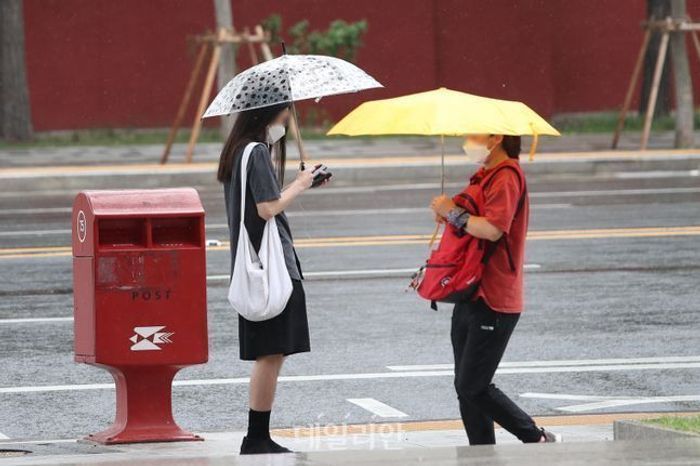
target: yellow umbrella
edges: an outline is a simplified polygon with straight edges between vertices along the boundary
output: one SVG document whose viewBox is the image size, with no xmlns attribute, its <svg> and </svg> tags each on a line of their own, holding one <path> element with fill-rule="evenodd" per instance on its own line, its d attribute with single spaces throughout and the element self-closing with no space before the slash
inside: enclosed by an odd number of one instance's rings
<svg viewBox="0 0 700 466">
<path fill-rule="evenodd" d="M 365 102 L 352 111 L 327 132 L 328 136 L 339 134 L 352 136 L 365 135 L 440 135 L 442 144 L 445 136 L 460 136 L 476 134 L 530 135 L 534 136 L 529 158 L 533 157 L 539 135 L 547 135 L 560 136 L 559 132 L 535 112 L 522 102 L 486 98 L 452 90 L 442 87 L 435 90 L 388 99 Z M 443 181 L 444 185 L 444 143 L 442 153 Z"/>
</svg>

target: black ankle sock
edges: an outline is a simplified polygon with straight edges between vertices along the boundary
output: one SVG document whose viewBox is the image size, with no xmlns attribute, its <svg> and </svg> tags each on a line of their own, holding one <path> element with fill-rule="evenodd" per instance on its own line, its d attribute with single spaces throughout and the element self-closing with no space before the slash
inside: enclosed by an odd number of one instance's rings
<svg viewBox="0 0 700 466">
<path fill-rule="evenodd" d="M 249 438 L 258 439 L 269 438 L 269 424 L 271 411 L 256 411 L 250 408 L 249 413 L 249 417 L 247 437 Z"/>
</svg>

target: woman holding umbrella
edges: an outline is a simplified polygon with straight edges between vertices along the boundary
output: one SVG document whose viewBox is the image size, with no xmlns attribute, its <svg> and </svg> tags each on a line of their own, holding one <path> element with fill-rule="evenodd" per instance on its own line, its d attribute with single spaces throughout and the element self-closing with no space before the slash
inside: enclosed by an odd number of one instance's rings
<svg viewBox="0 0 700 466">
<path fill-rule="evenodd" d="M 254 322 L 239 316 L 240 359 L 254 362 L 250 381 L 248 431 L 240 450 L 241 454 L 260 453 L 282 453 L 290 451 L 271 440 L 269 433 L 269 422 L 278 376 L 285 357 L 292 354 L 310 351 L 309 332 L 301 270 L 293 245 L 290 226 L 284 211 L 296 198 L 310 188 L 314 177 L 312 170 L 300 170 L 294 180 L 282 191 L 286 153 L 284 133 L 290 112 L 288 103 L 247 111 L 239 114 L 221 154 L 217 178 L 223 183 L 226 207 L 230 228 L 232 261 L 236 254 L 239 230 L 234 227 L 240 223 L 240 175 L 241 154 L 249 142 L 262 142 L 252 150 L 247 168 L 248 182 L 244 221 L 254 247 L 259 250 L 266 221 L 275 217 L 282 243 L 286 267 L 293 284 L 292 294 L 283 312 L 270 320 Z M 277 154 L 274 168 L 271 151 Z"/>
<path fill-rule="evenodd" d="M 431 207 L 440 221 L 448 222 L 458 230 L 487 241 L 492 252 L 483 272 L 478 288 L 469 300 L 459 302 L 455 305 L 452 316 L 451 337 L 455 363 L 455 387 L 458 395 L 460 412 L 470 444 L 495 444 L 494 421 L 526 443 L 561 441 L 559 436 L 537 426 L 532 418 L 521 409 L 491 382 L 523 309 L 523 267 L 525 242 L 528 225 L 529 204 L 524 175 L 518 163 L 521 147 L 521 136 L 482 134 L 467 137 L 464 149 L 470 160 L 481 166 L 471 179 L 469 186 L 482 191 L 481 195 L 467 189 L 476 198 L 485 200 L 479 208 L 480 215 L 470 215 L 444 194 L 433 199 Z"/>
<path fill-rule="evenodd" d="M 295 179 L 284 188 L 284 175 L 286 159 L 285 134 L 290 117 L 294 118 L 300 159 L 304 154 L 293 102 L 382 86 L 377 81 L 352 64 L 336 58 L 310 55 L 284 55 L 248 69 L 234 77 L 217 95 L 202 117 L 239 113 L 221 154 L 217 178 L 224 186 L 224 194 L 231 240 L 232 287 L 242 301 L 256 301 L 240 290 L 250 290 L 233 281 L 237 253 L 245 254 L 237 250 L 241 218 L 252 247 L 260 255 L 262 237 L 275 229 L 265 230 L 267 221 L 278 228 L 285 268 L 292 283 L 291 294 L 281 312 L 262 320 L 250 320 L 239 314 L 239 333 L 240 359 L 254 361 L 250 380 L 248 430 L 240 449 L 240 454 L 271 453 L 286 453 L 291 451 L 279 445 L 270 438 L 269 423 L 279 373 L 286 356 L 311 350 L 301 267 L 293 245 L 291 229 L 284 211 L 295 199 L 311 187 L 324 184 L 330 174 L 322 169 L 304 169 L 303 161 Z M 246 175 L 246 189 L 242 192 L 242 173 Z M 242 167 L 243 155 L 248 157 L 247 165 Z M 246 205 L 240 206 L 244 196 Z"/>
<path fill-rule="evenodd" d="M 532 135 L 534 140 L 529 153 L 532 161 L 539 135 L 559 136 L 558 131 L 522 102 L 483 97 L 443 88 L 430 91 L 363 103 L 332 128 L 327 134 L 363 135 L 416 134 L 441 137 L 441 195 L 432 200 L 431 206 L 439 223 L 449 222 L 458 236 L 467 234 L 491 244 L 492 254 L 486 247 L 484 255 L 489 254 L 477 289 L 468 301 L 457 302 L 452 313 L 451 337 L 455 361 L 455 386 L 458 396 L 461 415 L 471 444 L 495 444 L 494 420 L 524 442 L 550 442 L 559 440 L 558 436 L 537 427 L 532 419 L 491 383 L 523 307 L 523 264 L 525 241 L 528 224 L 529 206 L 524 175 L 520 167 L 521 135 Z M 472 177 L 469 188 L 462 193 L 469 198 L 483 200 L 477 215 L 470 215 L 452 199 L 444 195 L 445 167 L 444 136 L 466 136 L 464 148 L 470 160 L 481 166 Z M 420 287 L 419 283 L 414 280 L 411 286 Z"/>
</svg>

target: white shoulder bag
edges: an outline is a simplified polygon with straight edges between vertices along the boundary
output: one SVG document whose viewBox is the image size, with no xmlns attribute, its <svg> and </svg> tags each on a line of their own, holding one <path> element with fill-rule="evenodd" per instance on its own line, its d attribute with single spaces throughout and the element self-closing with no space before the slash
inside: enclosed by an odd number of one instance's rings
<svg viewBox="0 0 700 466">
<path fill-rule="evenodd" d="M 292 292 L 292 282 L 286 267 L 283 249 L 275 217 L 267 221 L 263 231 L 261 246 L 257 255 L 244 224 L 247 178 L 247 167 L 251 152 L 257 143 L 248 143 L 242 155 L 240 176 L 241 180 L 241 214 L 236 256 L 234 261 L 233 272 L 228 295 L 228 299 L 233 309 L 246 319 L 252 321 L 265 321 L 278 315 L 284 310 Z"/>
</svg>

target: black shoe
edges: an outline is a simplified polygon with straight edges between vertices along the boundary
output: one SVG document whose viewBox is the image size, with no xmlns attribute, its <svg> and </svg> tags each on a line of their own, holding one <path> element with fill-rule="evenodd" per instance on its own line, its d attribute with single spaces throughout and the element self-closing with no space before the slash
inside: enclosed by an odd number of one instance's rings
<svg viewBox="0 0 700 466">
<path fill-rule="evenodd" d="M 552 432 L 548 431 L 543 428 L 540 428 L 543 438 L 544 436 L 545 442 L 543 443 L 559 443 L 563 442 L 561 434 L 556 434 Z"/>
<path fill-rule="evenodd" d="M 265 454 L 288 453 L 293 453 L 292 451 L 278 444 L 268 437 L 266 438 L 252 438 L 244 437 L 241 446 L 240 453 L 241 455 L 254 454 Z"/>
</svg>

